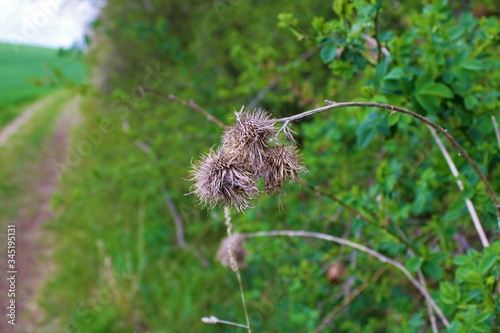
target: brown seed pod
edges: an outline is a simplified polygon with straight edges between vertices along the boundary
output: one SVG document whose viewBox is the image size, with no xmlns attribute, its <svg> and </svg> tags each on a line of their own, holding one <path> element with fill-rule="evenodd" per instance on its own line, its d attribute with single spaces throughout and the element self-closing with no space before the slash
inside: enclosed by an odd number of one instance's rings
<svg viewBox="0 0 500 333">
<path fill-rule="evenodd" d="M 276 135 L 276 129 L 273 121 L 265 110 L 256 109 L 249 112 L 241 111 L 235 113 L 236 121 L 234 125 L 227 127 L 223 135 L 224 149 L 228 155 L 235 156 L 240 160 L 245 162 L 252 167 L 255 173 L 258 174 L 265 160 L 266 152 L 268 148 L 268 142 Z"/>
<path fill-rule="evenodd" d="M 239 234 L 235 234 L 230 237 L 224 238 L 220 246 L 216 257 L 221 263 L 225 267 L 231 267 L 234 272 L 240 267 L 246 267 L 246 252 L 243 247 L 245 237 Z M 230 257 L 229 249 L 232 249 L 232 252 L 234 260 Z"/>
<path fill-rule="evenodd" d="M 203 157 L 202 160 L 194 165 L 192 173 L 194 183 L 192 193 L 196 194 L 202 203 L 211 206 L 218 204 L 222 206 L 227 205 L 235 208 L 241 211 L 249 207 L 251 199 L 257 196 L 259 192 L 254 180 L 252 172 L 247 164 L 232 156 L 225 154 L 224 150 L 211 151 L 211 152 Z"/>
<path fill-rule="evenodd" d="M 332 285 L 335 284 L 339 283 L 346 271 L 346 270 L 343 264 L 339 262 L 333 262 L 330 266 L 326 273 L 328 279 Z"/>
<path fill-rule="evenodd" d="M 265 188 L 268 193 L 280 192 L 282 189 L 285 181 L 299 181 L 299 174 L 307 172 L 307 170 L 301 163 L 299 154 L 293 146 L 284 146 L 278 145 L 268 149 L 265 162 L 265 166 L 263 169 L 263 176 L 265 180 Z"/>
</svg>

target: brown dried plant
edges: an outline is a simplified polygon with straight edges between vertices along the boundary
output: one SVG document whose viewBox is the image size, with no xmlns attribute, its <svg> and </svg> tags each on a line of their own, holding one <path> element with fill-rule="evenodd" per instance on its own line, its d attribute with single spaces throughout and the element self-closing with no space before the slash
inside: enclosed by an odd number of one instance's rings
<svg viewBox="0 0 500 333">
<path fill-rule="evenodd" d="M 233 155 L 247 164 L 258 174 L 266 159 L 267 151 L 269 147 L 269 141 L 275 137 L 276 133 L 276 129 L 273 122 L 267 112 L 261 109 L 257 109 L 250 112 L 241 111 L 235 113 L 236 121 L 234 125 L 227 127 L 223 135 L 223 141 L 224 149 L 227 154 Z"/>
<path fill-rule="evenodd" d="M 259 191 L 256 184 L 259 179 L 263 179 L 265 184 L 265 192 L 270 193 L 281 192 L 286 181 L 298 181 L 300 173 L 305 173 L 306 169 L 302 166 L 300 157 L 295 146 L 285 146 L 280 142 L 278 133 L 291 133 L 285 129 L 278 132 L 274 125 L 276 121 L 270 117 L 268 113 L 260 109 L 246 111 L 235 112 L 235 125 L 226 127 L 222 137 L 223 144 L 218 150 L 210 152 L 194 165 L 192 173 L 194 183 L 192 193 L 198 196 L 200 202 L 209 206 L 229 206 L 241 211 L 250 207 L 252 199 L 258 197 Z"/>
<path fill-rule="evenodd" d="M 259 192 L 254 179 L 253 174 L 247 164 L 242 162 L 233 156 L 228 155 L 221 149 L 211 152 L 204 156 L 200 162 L 194 165 L 193 172 L 193 178 L 195 182 L 192 192 L 197 195 L 201 202 L 210 206 L 223 203 L 239 210 L 243 210 L 249 207 L 251 199 L 257 196 Z"/>
<path fill-rule="evenodd" d="M 294 146 L 286 146 L 278 145 L 269 149 L 266 157 L 266 161 L 264 170 L 265 188 L 268 193 L 280 192 L 284 185 L 285 181 L 299 181 L 299 174 L 307 172 L 306 168 L 301 163 L 301 159 L 297 151 Z"/>
<path fill-rule="evenodd" d="M 234 234 L 225 238 L 224 238 L 218 250 L 216 258 L 221 262 L 222 266 L 227 267 L 231 267 L 232 271 L 236 271 L 238 267 L 246 267 L 246 252 L 243 247 L 245 239 L 241 234 Z M 230 249 L 232 252 L 233 256 L 230 255 Z"/>
</svg>

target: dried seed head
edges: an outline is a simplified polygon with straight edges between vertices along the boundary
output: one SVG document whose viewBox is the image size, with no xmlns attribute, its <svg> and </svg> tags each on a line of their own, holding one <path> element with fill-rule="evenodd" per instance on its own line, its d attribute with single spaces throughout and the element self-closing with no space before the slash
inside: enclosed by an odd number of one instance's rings
<svg viewBox="0 0 500 333">
<path fill-rule="evenodd" d="M 299 181 L 299 174 L 307 172 L 307 169 L 301 164 L 300 157 L 296 150 L 293 146 L 284 146 L 278 145 L 269 149 L 266 158 L 264 172 L 263 176 L 265 180 L 265 188 L 268 193 L 280 192 L 282 189 L 285 181 Z"/>
<path fill-rule="evenodd" d="M 342 279 L 345 274 L 346 270 L 344 266 L 341 262 L 332 262 L 330 266 L 326 273 L 327 277 L 331 284 L 336 284 Z"/>
<path fill-rule="evenodd" d="M 221 263 L 225 267 L 231 267 L 232 271 L 237 271 L 239 267 L 245 267 L 246 263 L 245 259 L 246 257 L 246 253 L 243 247 L 245 237 L 239 234 L 235 234 L 228 237 L 224 238 L 219 249 L 216 257 Z M 232 257 L 231 259 L 230 250 L 232 251 Z"/>
<path fill-rule="evenodd" d="M 235 124 L 227 128 L 223 136 L 224 148 L 228 154 L 236 156 L 240 159 L 245 161 L 252 166 L 254 170 L 259 170 L 264 162 L 268 143 L 276 134 L 276 129 L 273 121 L 265 111 L 260 109 L 256 109 L 249 112 L 241 111 L 235 113 L 236 117 Z"/>
<path fill-rule="evenodd" d="M 211 206 L 218 204 L 222 206 L 227 205 L 235 208 L 239 210 L 244 210 L 250 206 L 250 200 L 258 195 L 258 192 L 252 172 L 247 165 L 239 160 L 224 153 L 224 150 L 219 149 L 208 154 L 199 162 L 195 164 L 192 172 L 194 184 L 192 193 L 196 194 L 202 203 Z"/>
<path fill-rule="evenodd" d="M 241 211 L 249 207 L 251 200 L 258 196 L 259 191 L 255 183 L 262 178 L 265 183 L 265 189 L 267 193 L 281 192 L 285 181 L 299 181 L 299 174 L 308 171 L 302 166 L 300 157 L 294 146 L 284 146 L 280 143 L 278 133 L 283 132 L 283 137 L 290 142 L 294 142 L 292 132 L 287 122 L 279 132 L 275 127 L 275 122 L 264 110 L 258 109 L 247 111 L 241 111 L 235 113 L 236 119 L 235 124 L 226 128 L 223 135 L 223 146 L 216 151 L 212 151 L 195 164 L 192 173 L 192 179 L 194 183 L 192 193 L 196 194 L 201 202 L 210 206 L 216 205 L 233 207 Z"/>
</svg>

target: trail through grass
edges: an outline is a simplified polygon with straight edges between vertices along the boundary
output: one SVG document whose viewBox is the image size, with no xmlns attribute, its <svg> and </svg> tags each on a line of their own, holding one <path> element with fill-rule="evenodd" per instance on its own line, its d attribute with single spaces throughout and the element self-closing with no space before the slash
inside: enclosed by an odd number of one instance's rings
<svg viewBox="0 0 500 333">
<path fill-rule="evenodd" d="M 51 165 L 56 161 L 62 162 L 65 158 L 67 136 L 78 107 L 76 99 L 65 92 L 58 92 L 45 99 L 41 108 L 26 123 L 19 127 L 6 144 L 0 147 L 0 219 L 1 233 L 5 232 L 7 224 L 16 226 L 16 266 L 17 272 L 16 290 L 16 307 L 17 313 L 16 332 L 25 332 L 38 331 L 37 323 L 42 314 L 37 306 L 35 299 L 47 274 L 50 270 L 51 264 L 47 259 L 50 252 L 50 245 L 42 228 L 43 223 L 51 218 L 50 201 L 58 182 L 58 177 Z M 6 283 L 3 278 L 0 282 L 0 299 L 2 306 L 7 303 Z M 0 332 L 12 332 L 12 327 L 3 319 L 0 323 Z M 6 271 L 5 262 L 1 262 L 1 268 Z M 5 241 L 7 237 L 1 237 L 1 243 Z M 39 243 L 44 240 L 44 244 Z"/>
</svg>

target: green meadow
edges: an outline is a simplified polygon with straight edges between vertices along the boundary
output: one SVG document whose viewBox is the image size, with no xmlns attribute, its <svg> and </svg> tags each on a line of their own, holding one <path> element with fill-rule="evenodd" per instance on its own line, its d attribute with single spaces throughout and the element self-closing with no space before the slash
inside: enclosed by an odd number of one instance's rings
<svg viewBox="0 0 500 333">
<path fill-rule="evenodd" d="M 36 99 L 70 83 L 82 83 L 86 76 L 86 70 L 80 56 L 77 52 L 60 50 L 40 47 L 0 43 L 0 126 L 5 125 L 18 115 L 24 108 L 28 104 Z"/>
</svg>

